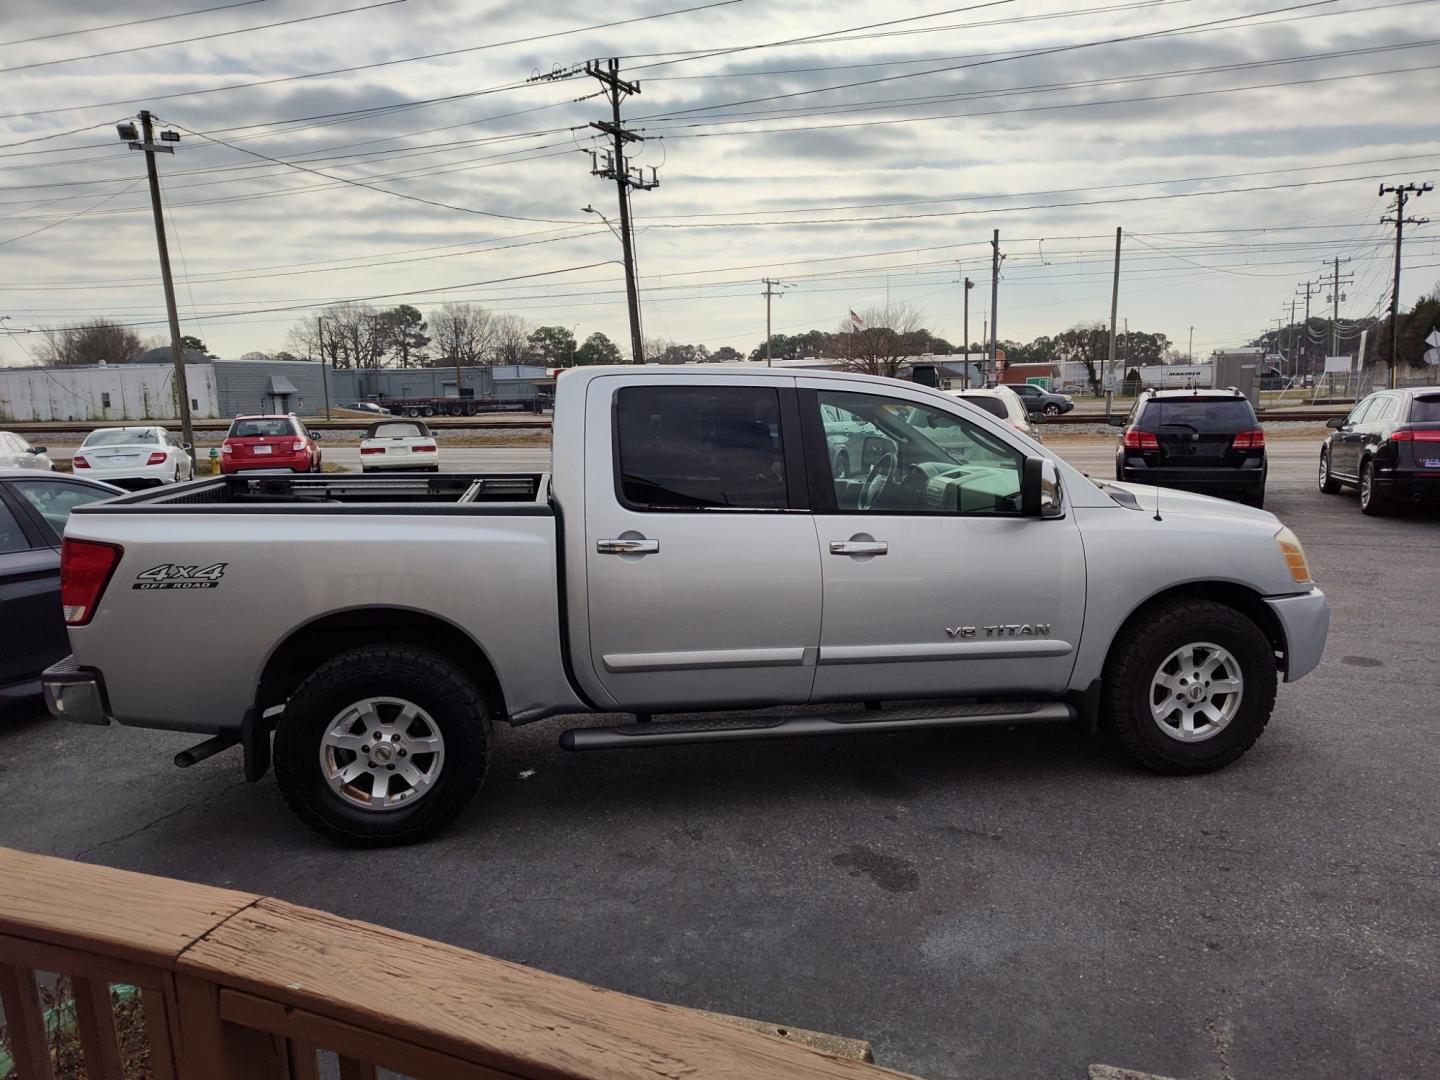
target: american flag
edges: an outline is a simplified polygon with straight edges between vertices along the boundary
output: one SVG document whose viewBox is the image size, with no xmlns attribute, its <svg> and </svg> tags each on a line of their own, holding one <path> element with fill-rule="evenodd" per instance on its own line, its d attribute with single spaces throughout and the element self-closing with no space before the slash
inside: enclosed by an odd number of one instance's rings
<svg viewBox="0 0 1440 1080">
<path fill-rule="evenodd" d="M 852 309 L 850 309 L 849 314 L 851 326 L 853 331 L 860 331 L 865 329 L 865 320 Z"/>
</svg>

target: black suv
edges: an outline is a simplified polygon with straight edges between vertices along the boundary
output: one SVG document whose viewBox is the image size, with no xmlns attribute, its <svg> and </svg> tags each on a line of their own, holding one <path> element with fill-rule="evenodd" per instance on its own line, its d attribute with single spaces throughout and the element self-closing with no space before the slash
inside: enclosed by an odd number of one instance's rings
<svg viewBox="0 0 1440 1080">
<path fill-rule="evenodd" d="M 1318 480 L 1321 492 L 1334 495 L 1344 483 L 1358 487 L 1361 512 L 1372 515 L 1383 514 L 1396 499 L 1415 501 L 1440 498 L 1440 386 L 1379 391 L 1361 400 L 1347 417 L 1330 419 L 1328 426 L 1336 429 L 1324 442 L 1320 454 Z"/>
<path fill-rule="evenodd" d="M 1147 390 L 1139 397 L 1128 417 L 1110 417 L 1110 424 L 1124 429 L 1116 450 L 1116 479 L 1121 481 L 1201 489 L 1211 494 L 1220 488 L 1236 492 L 1241 501 L 1256 507 L 1263 506 L 1267 464 L 1264 433 L 1249 400 L 1236 390 Z"/>
</svg>

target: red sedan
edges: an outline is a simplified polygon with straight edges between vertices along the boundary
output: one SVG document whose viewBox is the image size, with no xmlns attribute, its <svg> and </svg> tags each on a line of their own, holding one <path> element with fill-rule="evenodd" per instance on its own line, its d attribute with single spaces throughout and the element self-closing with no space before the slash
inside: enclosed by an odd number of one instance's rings
<svg viewBox="0 0 1440 1080">
<path fill-rule="evenodd" d="M 294 472 L 321 472 L 322 458 L 314 437 L 295 415 L 254 415 L 235 417 L 221 448 L 221 473 L 230 474 L 252 470 L 288 470 Z"/>
</svg>

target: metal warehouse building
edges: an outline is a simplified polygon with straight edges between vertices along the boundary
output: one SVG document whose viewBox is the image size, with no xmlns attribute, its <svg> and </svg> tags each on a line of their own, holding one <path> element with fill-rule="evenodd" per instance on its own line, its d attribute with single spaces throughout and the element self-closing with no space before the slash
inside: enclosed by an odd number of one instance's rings
<svg viewBox="0 0 1440 1080">
<path fill-rule="evenodd" d="M 193 416 L 200 418 L 218 418 L 253 412 L 294 412 L 301 415 L 323 415 L 327 397 L 333 407 L 374 397 L 458 397 L 455 368 L 335 369 L 305 361 L 192 361 L 185 366 Z M 172 420 L 179 417 L 172 364 L 129 363 L 116 365 L 52 368 L 0 368 L 0 420 L 37 421 Z M 545 368 L 521 365 L 460 368 L 464 397 L 528 400 L 536 394 L 535 380 L 544 378 Z"/>
</svg>

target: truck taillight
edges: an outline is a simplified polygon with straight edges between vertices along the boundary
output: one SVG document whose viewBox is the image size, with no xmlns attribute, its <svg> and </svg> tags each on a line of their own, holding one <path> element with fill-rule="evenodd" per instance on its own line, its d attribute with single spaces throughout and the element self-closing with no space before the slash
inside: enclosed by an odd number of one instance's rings
<svg viewBox="0 0 1440 1080">
<path fill-rule="evenodd" d="M 1131 429 L 1125 432 L 1123 438 L 1123 446 L 1128 449 L 1151 450 L 1159 450 L 1158 436 L 1150 432 Z"/>
<path fill-rule="evenodd" d="M 165 463 L 167 459 L 166 453 L 161 451 L 150 452 L 146 465 L 157 465 Z"/>
<path fill-rule="evenodd" d="M 90 467 L 88 461 L 84 457 L 77 454 L 72 459 L 72 468 L 86 468 Z"/>
<path fill-rule="evenodd" d="M 61 556 L 61 600 L 66 624 L 72 626 L 86 625 L 90 620 L 123 554 L 123 547 L 106 543 L 66 538 L 63 542 Z"/>
<path fill-rule="evenodd" d="M 1233 437 L 1232 447 L 1237 450 L 1260 449 L 1265 446 L 1265 437 L 1262 429 L 1254 429 L 1249 431 L 1238 433 Z"/>
<path fill-rule="evenodd" d="M 1393 433 L 1391 437 L 1392 441 L 1399 442 L 1440 442 L 1440 429 L 1401 429 Z"/>
</svg>

